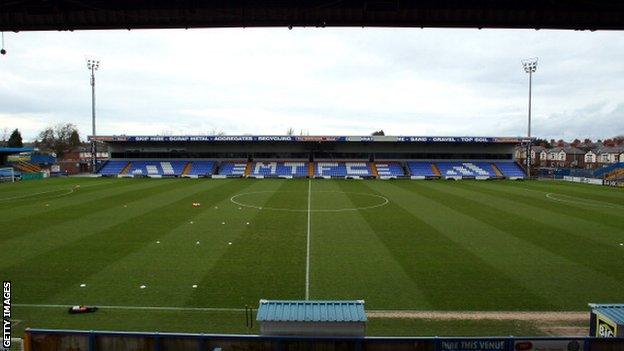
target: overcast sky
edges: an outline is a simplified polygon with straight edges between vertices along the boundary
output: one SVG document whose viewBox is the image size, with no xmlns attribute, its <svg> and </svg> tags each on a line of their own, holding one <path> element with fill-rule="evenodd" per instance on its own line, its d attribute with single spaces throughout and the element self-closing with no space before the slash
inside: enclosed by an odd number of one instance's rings
<svg viewBox="0 0 624 351">
<path fill-rule="evenodd" d="M 222 29 L 5 33 L 7 55 L 0 57 L 0 128 L 19 128 L 27 140 L 34 139 L 41 129 L 60 122 L 70 122 L 77 125 L 83 137 L 91 133 L 91 108 L 89 77 L 84 57 L 93 56 L 103 61 L 96 78 L 98 134 L 208 134 L 216 130 L 229 134 L 285 134 L 288 127 L 311 134 L 365 135 L 382 128 L 387 135 L 514 136 L 526 135 L 528 79 L 521 66 L 521 58 L 539 56 L 539 66 L 533 81 L 533 135 L 539 137 L 572 139 L 576 137 L 604 138 L 624 133 L 624 33 L 529 30 L 319 28 L 269 29 Z"/>
</svg>

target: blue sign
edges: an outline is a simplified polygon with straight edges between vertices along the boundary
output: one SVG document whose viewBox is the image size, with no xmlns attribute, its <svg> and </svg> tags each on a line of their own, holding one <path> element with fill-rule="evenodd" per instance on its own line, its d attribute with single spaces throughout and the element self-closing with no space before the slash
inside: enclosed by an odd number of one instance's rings
<svg viewBox="0 0 624 351">
<path fill-rule="evenodd" d="M 439 346 L 439 350 L 446 351 L 503 351 L 507 350 L 507 341 L 503 339 L 445 339 L 447 340 L 441 339 Z"/>
<path fill-rule="evenodd" d="M 509 137 L 439 137 L 417 136 L 258 136 L 244 135 L 242 136 L 97 136 L 95 137 L 89 136 L 89 140 L 95 140 L 107 142 L 390 142 L 421 143 L 510 143 L 516 144 L 530 142 L 531 138 Z"/>
</svg>

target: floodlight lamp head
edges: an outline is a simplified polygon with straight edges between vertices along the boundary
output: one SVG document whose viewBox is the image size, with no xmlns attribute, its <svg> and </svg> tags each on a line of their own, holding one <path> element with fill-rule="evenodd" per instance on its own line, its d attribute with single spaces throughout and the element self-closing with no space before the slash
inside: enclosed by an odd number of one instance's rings
<svg viewBox="0 0 624 351">
<path fill-rule="evenodd" d="M 538 59 L 536 58 L 530 58 L 532 59 L 527 59 L 522 61 L 523 67 L 526 73 L 532 73 L 536 72 Z"/>
</svg>

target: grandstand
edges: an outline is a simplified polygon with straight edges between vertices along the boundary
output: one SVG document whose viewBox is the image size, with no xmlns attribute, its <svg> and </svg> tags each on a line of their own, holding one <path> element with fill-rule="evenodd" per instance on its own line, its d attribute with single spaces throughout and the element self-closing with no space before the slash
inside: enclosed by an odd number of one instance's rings
<svg viewBox="0 0 624 351">
<path fill-rule="evenodd" d="M 368 178 L 391 179 L 401 178 L 418 179 L 520 179 L 525 177 L 524 169 L 512 159 L 513 147 L 527 140 L 520 138 L 480 137 L 356 136 L 103 136 L 95 139 L 108 143 L 112 158 L 98 172 L 103 176 L 136 177 L 191 177 L 314 178 Z"/>
</svg>

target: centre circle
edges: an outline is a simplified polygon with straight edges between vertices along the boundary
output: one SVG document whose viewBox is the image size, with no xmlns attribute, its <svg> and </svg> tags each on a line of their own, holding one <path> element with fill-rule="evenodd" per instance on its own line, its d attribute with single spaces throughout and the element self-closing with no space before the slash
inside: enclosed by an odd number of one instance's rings
<svg viewBox="0 0 624 351">
<path fill-rule="evenodd" d="M 308 192 L 302 191 L 258 191 L 237 194 L 231 197 L 230 201 L 238 206 L 263 210 L 301 212 L 337 212 L 354 211 L 372 209 L 387 205 L 390 201 L 385 197 L 380 195 L 367 193 L 332 191 L 314 191 L 311 195 L 311 199 L 308 199 Z M 282 194 L 284 204 L 279 204 L 273 199 L 270 204 L 266 202 L 276 194 Z M 307 201 L 311 200 L 309 206 Z"/>
</svg>

